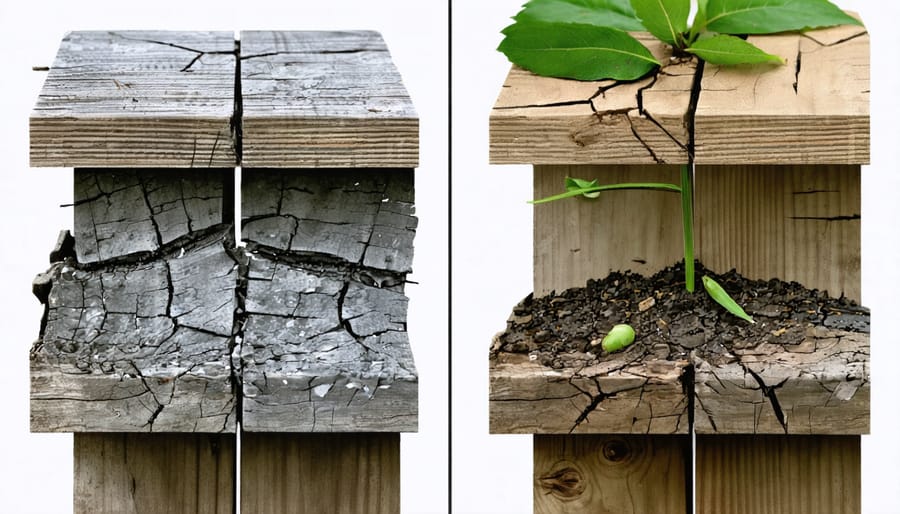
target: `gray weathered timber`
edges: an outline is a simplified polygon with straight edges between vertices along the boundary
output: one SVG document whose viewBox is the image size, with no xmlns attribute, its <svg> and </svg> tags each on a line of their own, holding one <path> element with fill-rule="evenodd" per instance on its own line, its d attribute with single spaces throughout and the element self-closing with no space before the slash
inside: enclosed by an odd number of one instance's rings
<svg viewBox="0 0 900 514">
<path fill-rule="evenodd" d="M 238 267 L 227 249 L 232 247 L 231 226 L 224 226 L 203 238 L 146 262 L 125 263 L 92 269 L 77 268 L 69 261 L 54 264 L 50 274 L 51 289 L 46 299 L 47 309 L 42 335 L 31 350 L 31 431 L 106 431 L 233 432 L 235 427 L 235 394 L 230 361 Z"/>
<path fill-rule="evenodd" d="M 243 428 L 248 431 L 291 432 L 340 431 L 415 431 L 417 424 L 417 376 L 406 332 L 407 301 L 401 285 L 381 288 L 360 282 L 362 276 L 356 271 L 344 271 L 327 264 L 293 264 L 272 260 L 259 253 L 250 253 L 246 300 L 246 318 L 240 350 L 243 385 Z"/>
<path fill-rule="evenodd" d="M 230 219 L 233 208 L 222 201 L 227 189 L 230 193 L 233 181 L 233 169 L 201 170 L 128 170 L 76 169 L 74 173 L 74 216 L 75 248 L 78 262 L 86 264 L 151 253 L 181 238 L 198 234 L 216 225 L 234 222 Z"/>
<path fill-rule="evenodd" d="M 236 46 L 232 32 L 102 31 L 77 31 L 65 35 L 30 118 L 31 166 L 76 167 L 217 167 L 232 166 L 236 163 L 235 140 L 232 128 L 235 100 Z"/>
<path fill-rule="evenodd" d="M 413 242 L 417 220 L 414 216 L 413 170 L 268 170 L 248 169 L 243 172 L 242 197 L 242 237 L 245 241 L 283 252 L 327 258 L 338 262 L 390 273 L 411 273 Z"/>
<path fill-rule="evenodd" d="M 418 117 L 380 33 L 367 31 L 328 32 L 242 31 L 241 36 L 241 66 L 243 165 L 247 167 L 356 167 L 361 168 L 416 167 L 418 162 Z"/>
<path fill-rule="evenodd" d="M 695 428 L 697 433 L 842 434 L 866 434 L 869 430 L 870 383 L 869 372 L 869 334 L 822 327 L 808 327 L 800 344 L 779 344 L 779 337 L 773 334 L 771 341 L 736 349 L 725 355 L 705 355 L 698 351 L 692 353 L 695 370 Z"/>
<path fill-rule="evenodd" d="M 334 431 L 415 431 L 417 424 L 417 375 L 406 332 L 407 297 L 403 294 L 406 274 L 411 270 L 415 229 L 412 170 L 273 170 L 246 169 L 242 178 L 242 236 L 248 244 L 245 309 L 240 357 L 243 382 L 243 426 L 246 431 L 295 432 Z"/>
</svg>

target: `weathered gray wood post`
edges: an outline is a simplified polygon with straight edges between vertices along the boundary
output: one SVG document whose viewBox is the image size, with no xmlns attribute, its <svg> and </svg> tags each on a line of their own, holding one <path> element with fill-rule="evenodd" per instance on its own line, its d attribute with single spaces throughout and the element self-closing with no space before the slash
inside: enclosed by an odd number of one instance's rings
<svg viewBox="0 0 900 514">
<path fill-rule="evenodd" d="M 31 352 L 31 430 L 75 433 L 75 512 L 234 512 L 236 431 L 243 427 L 243 512 L 399 512 L 399 432 L 417 429 L 417 376 L 406 334 L 405 276 L 411 269 L 414 230 L 412 169 L 417 165 L 417 118 L 379 35 L 370 32 L 244 33 L 243 49 L 230 32 L 77 32 L 66 35 L 31 117 L 31 165 L 75 167 L 74 238 L 62 236 L 51 257 L 52 267 L 35 281 L 35 293 L 47 305 L 40 335 Z M 245 246 L 235 244 L 235 165 L 241 164 L 242 130 L 245 138 L 240 229 Z M 340 435 L 271 435 L 266 432 L 354 432 Z"/>
<path fill-rule="evenodd" d="M 243 512 L 266 513 L 298 512 L 399 513 L 399 432 L 417 430 L 417 375 L 406 333 L 405 277 L 411 270 L 414 230 L 413 168 L 418 164 L 418 119 L 381 36 L 373 32 L 245 32 L 241 34 L 241 81 L 243 113 L 242 232 L 249 258 L 242 321 L 240 363 L 243 379 L 241 501 Z"/>
</svg>

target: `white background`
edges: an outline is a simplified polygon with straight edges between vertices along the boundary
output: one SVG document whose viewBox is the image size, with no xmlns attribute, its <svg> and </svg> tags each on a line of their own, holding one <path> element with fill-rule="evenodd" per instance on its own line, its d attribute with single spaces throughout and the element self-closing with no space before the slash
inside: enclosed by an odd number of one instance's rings
<svg viewBox="0 0 900 514">
<path fill-rule="evenodd" d="M 519 0 L 454 0 L 453 5 L 452 61 L 453 255 L 452 339 L 453 349 L 453 508 L 458 513 L 525 513 L 531 511 L 531 438 L 527 436 L 488 436 L 487 354 L 492 335 L 503 329 L 512 306 L 531 291 L 531 207 L 524 202 L 532 196 L 530 167 L 488 165 L 488 116 L 509 66 L 504 56 L 494 50 L 500 42 L 500 31 L 523 2 Z M 872 164 L 863 168 L 863 303 L 872 309 L 872 435 L 863 437 L 863 513 L 900 513 L 900 440 L 896 437 L 898 421 L 896 366 L 900 359 L 900 345 L 894 329 L 900 276 L 897 265 L 900 176 L 900 140 L 897 129 L 899 81 L 896 54 L 900 37 L 895 23 L 900 13 L 896 3 L 871 0 L 836 0 L 842 8 L 860 12 L 872 36 L 871 77 Z"/>
<path fill-rule="evenodd" d="M 28 434 L 28 349 L 37 335 L 42 308 L 30 292 L 33 275 L 47 268 L 47 256 L 60 229 L 71 227 L 72 209 L 58 207 L 72 201 L 72 170 L 39 168 L 29 169 L 27 118 L 46 74 L 30 71 L 33 65 L 51 65 L 61 38 L 67 30 L 106 29 L 234 30 L 249 29 L 374 29 L 382 32 L 420 116 L 421 164 L 416 175 L 417 212 L 420 221 L 412 279 L 421 285 L 410 285 L 409 332 L 420 376 L 420 433 L 402 435 L 402 504 L 404 513 L 446 512 L 447 498 L 447 226 L 447 11 L 445 3 L 408 0 L 353 1 L 349 0 L 265 2 L 162 0 L 139 2 L 96 0 L 57 1 L 7 0 L 0 3 L 0 36 L 4 55 L 0 115 L 3 164 L 0 174 L 0 312 L 2 316 L 2 343 L 6 366 L 0 374 L 0 388 L 3 392 L 0 432 L 0 513 L 64 513 L 72 510 L 72 436 L 65 434 Z"/>
</svg>

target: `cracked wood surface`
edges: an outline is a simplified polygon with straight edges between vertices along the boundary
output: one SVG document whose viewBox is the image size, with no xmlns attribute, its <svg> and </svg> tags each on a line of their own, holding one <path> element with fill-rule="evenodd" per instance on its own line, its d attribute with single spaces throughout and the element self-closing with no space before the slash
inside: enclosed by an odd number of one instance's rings
<svg viewBox="0 0 900 514">
<path fill-rule="evenodd" d="M 727 68 L 708 65 L 705 70 L 695 117 L 695 164 L 866 164 L 869 160 L 869 36 L 864 27 L 846 25 L 799 34 L 751 36 L 747 40 L 767 52 L 787 58 L 787 65 L 775 67 L 769 65 Z"/>
<path fill-rule="evenodd" d="M 155 513 L 232 514 L 234 501 L 235 436 L 230 434 L 101 434 L 80 433 L 74 435 L 74 514 L 132 514 Z"/>
<path fill-rule="evenodd" d="M 226 249 L 231 247 L 231 226 L 225 226 L 201 239 L 145 262 L 113 264 L 91 269 L 75 267 L 71 260 L 55 264 L 50 273 L 52 286 L 46 299 L 46 311 L 41 337 L 31 349 L 31 431 L 99 432 L 163 431 L 178 432 L 234 432 L 236 400 L 230 360 L 237 275 L 237 264 Z"/>
<path fill-rule="evenodd" d="M 412 168 L 418 165 L 418 117 L 380 33 L 369 31 L 324 32 L 312 31 L 242 31 L 241 36 L 241 66 L 243 161 L 245 167 L 323 168 L 340 167 L 377 168 L 404 167 Z"/>
<path fill-rule="evenodd" d="M 491 433 L 585 434 L 590 433 L 689 434 L 688 413 L 688 396 L 685 392 L 685 370 L 689 364 L 687 360 L 671 361 L 651 358 L 644 361 L 629 361 L 624 355 L 593 367 L 555 369 L 530 361 L 527 355 L 502 353 L 490 362 L 490 429 Z"/>
<path fill-rule="evenodd" d="M 695 429 L 697 433 L 842 434 L 866 434 L 869 430 L 870 383 L 869 370 L 869 334 L 809 326 L 800 344 L 779 344 L 777 335 L 771 341 L 747 348 L 736 349 L 725 355 L 708 355 L 700 349 L 692 353 L 695 382 Z"/>
<path fill-rule="evenodd" d="M 102 31 L 75 31 L 64 37 L 30 118 L 31 166 L 70 167 L 220 167 L 236 165 L 235 143 L 231 125 L 235 101 L 235 42 L 232 32 Z"/>
<path fill-rule="evenodd" d="M 667 46 L 647 34 L 637 36 L 665 66 L 654 76 L 627 83 L 612 81 L 585 82 L 537 76 L 515 66 L 511 69 L 490 116 L 490 157 L 493 164 L 656 164 L 660 163 L 679 164 L 688 162 L 687 147 L 689 140 L 685 117 L 688 107 L 697 61 L 671 59 L 671 53 Z"/>
<path fill-rule="evenodd" d="M 259 170 L 244 171 L 242 189 L 242 239 L 278 251 L 330 259 L 337 262 L 384 273 L 403 274 L 411 272 L 414 238 L 417 221 L 414 215 L 413 174 L 412 170 Z"/>
<path fill-rule="evenodd" d="M 76 257 L 79 263 L 90 264 L 148 255 L 178 240 L 184 241 L 189 235 L 194 237 L 213 226 L 231 222 L 231 206 L 225 205 L 224 196 L 232 189 L 233 169 L 211 170 L 134 170 L 76 169 L 74 173 L 74 224 Z"/>
<path fill-rule="evenodd" d="M 690 468 L 690 438 L 686 436 L 663 436 L 641 437 L 636 436 L 580 435 L 576 437 L 541 435 L 534 438 L 533 471 L 534 475 L 533 502 L 534 514 L 623 513 L 683 514 L 690 511 L 689 496 L 690 479 L 684 475 Z"/>
<path fill-rule="evenodd" d="M 694 160 L 695 164 L 866 164 L 869 159 L 869 36 L 862 26 L 842 26 L 799 34 L 752 36 L 748 40 L 766 51 L 786 58 L 785 66 L 766 65 L 729 67 L 704 66 L 699 84 L 695 84 L 695 63 L 672 61 L 660 42 L 639 37 L 665 66 L 655 76 L 632 82 L 600 81 L 590 82 L 540 77 L 513 65 L 490 115 L 490 157 L 493 164 L 687 164 L 690 132 L 694 132 Z M 699 100 L 693 113 L 689 112 L 691 87 L 699 87 Z"/>
<path fill-rule="evenodd" d="M 242 192 L 243 236 L 248 243 L 248 275 L 240 359 L 243 379 L 243 428 L 248 431 L 290 432 L 343 431 L 415 431 L 417 426 L 417 375 L 406 331 L 407 299 L 403 292 L 406 273 L 410 271 L 414 231 L 412 170 L 307 171 L 246 170 Z"/>
<path fill-rule="evenodd" d="M 859 165 L 767 166 L 698 166 L 695 171 L 695 230 L 696 256 L 709 268 L 719 272 L 735 269 L 747 278 L 764 279 L 776 277 L 828 292 L 833 297 L 843 296 L 859 301 L 861 297 L 861 174 Z"/>
</svg>

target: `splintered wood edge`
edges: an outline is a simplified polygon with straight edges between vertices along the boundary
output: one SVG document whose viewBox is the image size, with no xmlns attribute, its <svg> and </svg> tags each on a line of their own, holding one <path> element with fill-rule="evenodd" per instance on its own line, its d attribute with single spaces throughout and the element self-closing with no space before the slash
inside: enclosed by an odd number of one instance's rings
<svg viewBox="0 0 900 514">
<path fill-rule="evenodd" d="M 588 82 L 537 76 L 516 66 L 512 67 L 490 116 L 490 159 L 492 164 L 614 164 L 687 164 L 688 131 L 685 123 L 696 62 L 671 60 L 671 49 L 648 34 L 636 34 L 660 62 L 667 63 L 658 74 L 630 83 L 617 83 L 611 80 Z"/>
<path fill-rule="evenodd" d="M 823 327 L 808 327 L 804 341 L 798 345 L 780 345 L 774 335 L 771 341 L 752 348 L 732 351 L 734 359 L 724 362 L 705 358 L 696 351 L 692 355 L 695 372 L 695 432 L 705 434 L 739 434 L 744 433 L 842 435 L 868 433 L 870 424 L 869 334 L 828 329 Z"/>
<path fill-rule="evenodd" d="M 105 31 L 76 31 L 65 35 L 30 117 L 30 162 L 33 167 L 230 167 L 236 165 L 235 143 L 231 125 L 234 108 L 235 55 L 233 35 L 229 32 Z"/>
<path fill-rule="evenodd" d="M 242 142 L 242 165 L 247 167 L 318 168 L 361 168 L 418 167 L 418 116 L 380 33 L 372 31 L 324 32 L 310 31 L 248 31 L 241 34 Z M 300 60 L 304 66 L 292 66 Z"/>
<path fill-rule="evenodd" d="M 689 363 L 685 361 L 651 361 L 626 365 L 623 369 L 611 369 L 610 363 L 602 363 L 591 368 L 578 369 L 568 368 L 557 370 L 530 361 L 526 355 L 501 353 L 490 363 L 490 432 L 495 433 L 565 434 L 574 433 L 688 434 L 688 398 L 684 391 L 683 376 Z"/>
</svg>

